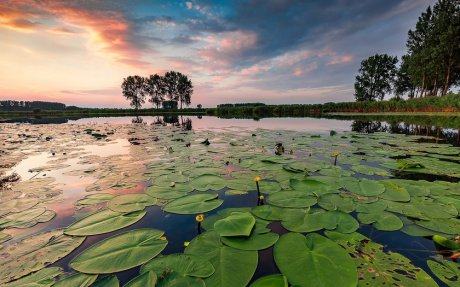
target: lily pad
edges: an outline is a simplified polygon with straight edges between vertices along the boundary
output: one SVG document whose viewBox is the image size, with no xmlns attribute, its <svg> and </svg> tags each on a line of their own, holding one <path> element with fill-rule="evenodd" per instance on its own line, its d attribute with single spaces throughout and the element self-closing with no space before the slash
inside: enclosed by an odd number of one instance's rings
<svg viewBox="0 0 460 287">
<path fill-rule="evenodd" d="M 430 269 L 439 279 L 450 287 L 456 287 L 460 286 L 460 280 L 459 282 L 460 274 L 460 264 L 446 260 L 442 260 L 438 262 L 432 260 L 428 260 L 427 263 Z"/>
<path fill-rule="evenodd" d="M 140 229 L 129 231 L 98 242 L 85 250 L 74 258 L 69 265 L 74 269 L 81 272 L 91 274 L 104 274 L 117 272 L 129 269 L 136 266 L 143 264 L 157 255 L 165 248 L 168 242 L 159 238 L 163 235 L 163 231 L 152 229 Z"/>
<path fill-rule="evenodd" d="M 259 206 L 252 208 L 251 212 L 256 216 L 263 219 L 273 221 L 277 221 L 281 220 L 282 216 L 282 211 L 283 213 L 284 208 L 268 205 L 261 205 L 263 206 Z"/>
<path fill-rule="evenodd" d="M 302 208 L 311 206 L 317 203 L 317 199 L 315 196 L 307 194 L 306 192 L 296 191 L 280 191 L 282 192 L 277 192 L 269 196 L 268 201 L 269 204 L 280 207 L 295 208 Z"/>
<path fill-rule="evenodd" d="M 191 182 L 193 189 L 200 191 L 214 190 L 218 190 L 222 189 L 226 187 L 226 183 L 224 179 L 221 177 L 216 175 L 208 174 L 204 174 L 193 179 Z"/>
<path fill-rule="evenodd" d="M 248 212 L 235 212 L 230 215 L 222 219 L 218 220 L 214 224 L 214 230 L 222 236 L 249 236 L 256 222 L 254 217 Z"/>
<path fill-rule="evenodd" d="M 289 287 L 287 279 L 284 275 L 278 274 L 273 274 L 275 275 L 270 275 L 262 277 L 257 280 L 250 285 L 250 287 Z"/>
<path fill-rule="evenodd" d="M 142 273 L 138 276 L 134 278 L 124 285 L 124 287 L 138 287 L 155 286 L 157 282 L 157 276 L 155 272 L 151 271 L 147 271 L 147 272 Z"/>
<path fill-rule="evenodd" d="M 61 269 L 57 267 L 48 267 L 50 268 L 45 268 L 38 271 L 34 273 L 14 281 L 1 286 L 8 287 L 42 287 L 59 286 L 55 284 L 55 278 L 63 273 Z"/>
<path fill-rule="evenodd" d="M 238 249 L 243 250 L 260 250 L 265 249 L 270 247 L 278 241 L 279 235 L 275 233 L 270 232 L 261 234 L 253 231 L 249 237 L 242 236 L 228 237 L 222 237 L 221 240 L 225 245 Z"/>
<path fill-rule="evenodd" d="M 158 200 L 146 194 L 140 193 L 138 194 L 134 193 L 131 194 L 125 194 L 117 196 L 111 199 L 108 203 L 108 208 L 116 212 L 130 212 L 143 210 L 147 206 L 156 205 Z"/>
<path fill-rule="evenodd" d="M 258 262 L 258 255 L 257 251 L 247 251 L 235 249 L 224 245 L 221 242 L 219 234 L 213 231 L 208 231 L 194 238 L 186 249 L 184 254 L 191 254 L 209 260 L 215 269 L 214 274 L 204 280 L 207 286 L 234 287 L 242 287 L 247 285 L 251 279 L 256 269 Z"/>
<path fill-rule="evenodd" d="M 176 199 L 169 203 L 164 207 L 164 210 L 171 213 L 184 214 L 194 214 L 206 212 L 215 209 L 220 206 L 223 202 L 223 200 L 217 199 L 219 195 L 210 193 L 203 194 L 194 194 L 183 197 Z"/>
<path fill-rule="evenodd" d="M 137 211 L 126 213 L 115 212 L 109 209 L 107 209 L 92 214 L 79 220 L 68 227 L 64 231 L 65 234 L 79 236 L 101 234 L 110 232 L 126 227 L 135 223 L 144 217 L 146 213 L 145 211 Z"/>
<path fill-rule="evenodd" d="M 76 273 L 58 282 L 54 285 L 52 286 L 57 287 L 88 287 L 95 282 L 98 276 L 99 275 L 93 275 L 80 273 Z"/>
<path fill-rule="evenodd" d="M 359 195 L 366 196 L 376 196 L 383 193 L 385 190 L 385 185 L 381 184 L 376 181 L 374 181 L 366 179 L 359 179 L 348 177 L 349 178 L 344 178 L 340 181 L 344 188 L 345 188 L 349 191 Z"/>
<path fill-rule="evenodd" d="M 109 276 L 103 277 L 97 280 L 92 286 L 93 287 L 119 287 L 119 282 L 118 278 L 114 275 Z"/>
<path fill-rule="evenodd" d="M 183 287 L 181 286 L 188 287 L 204 287 L 206 286 L 204 281 L 200 278 L 185 276 L 180 275 L 176 272 L 167 272 L 161 277 L 160 278 L 155 286 L 158 287 Z"/>
<path fill-rule="evenodd" d="M 382 231 L 395 231 L 400 229 L 403 227 L 403 223 L 399 217 L 389 212 L 385 212 L 371 213 L 358 213 L 358 220 L 362 223 L 367 224 L 371 224 L 375 228 Z"/>
<path fill-rule="evenodd" d="M 84 198 L 77 201 L 77 205 L 92 205 L 101 203 L 106 202 L 110 200 L 116 196 L 108 193 L 95 193 L 97 194 L 92 194 L 84 197 Z"/>
<path fill-rule="evenodd" d="M 0 256 L 0 266 L 3 266 L 0 270 L 0 284 L 19 278 L 41 269 L 50 264 L 51 264 L 64 257 L 78 247 L 84 241 L 85 237 L 76 237 L 64 235 L 62 230 L 54 230 L 48 232 L 42 233 L 28 237 L 14 244 L 4 246 L 1 250 L 2 256 Z"/>
<path fill-rule="evenodd" d="M 331 287 L 337 286 L 337 278 L 340 278 L 340 286 L 347 287 L 355 287 L 358 283 L 358 275 L 356 267 L 352 259 L 346 251 L 336 243 L 318 234 L 309 234 L 306 236 L 296 233 L 288 233 L 280 237 L 274 248 L 274 255 L 275 261 L 278 267 L 292 285 L 306 286 Z"/>
<path fill-rule="evenodd" d="M 214 268 L 211 263 L 207 260 L 202 258 L 195 255 L 179 254 L 172 254 L 165 256 L 159 257 L 152 260 L 143 265 L 140 272 L 142 274 L 149 271 L 153 271 L 157 274 L 161 274 L 167 270 L 171 270 L 183 276 L 199 277 L 204 278 L 211 276 L 214 272 Z"/>
</svg>

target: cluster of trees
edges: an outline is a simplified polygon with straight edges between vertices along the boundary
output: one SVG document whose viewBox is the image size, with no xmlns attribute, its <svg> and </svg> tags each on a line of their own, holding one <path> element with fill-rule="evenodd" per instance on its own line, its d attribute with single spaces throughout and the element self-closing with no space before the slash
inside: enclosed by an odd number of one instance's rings
<svg viewBox="0 0 460 287">
<path fill-rule="evenodd" d="M 130 102 L 130 105 L 137 110 L 144 104 L 146 98 L 158 109 L 163 103 L 167 102 L 166 99 L 169 99 L 169 101 L 180 102 L 180 106 L 182 110 L 183 105 L 188 106 L 191 104 L 191 97 L 193 93 L 193 86 L 191 80 L 185 75 L 179 72 L 173 71 L 169 71 L 163 76 L 156 74 L 145 78 L 137 75 L 133 76 L 129 76 L 123 80 L 122 87 L 123 96 L 127 98 Z"/>
<path fill-rule="evenodd" d="M 29 110 L 39 109 L 48 110 L 64 110 L 66 109 L 66 105 L 62 103 L 53 102 L 37 101 L 21 101 L 7 100 L 3 100 L 5 101 L 0 101 L 0 110 L 8 111 Z"/>
<path fill-rule="evenodd" d="M 439 0 L 433 7 L 429 7 L 419 18 L 414 29 L 408 32 L 407 46 L 408 52 L 401 59 L 399 67 L 397 65 L 399 59 L 385 54 L 381 55 L 377 54 L 362 61 L 355 84 L 355 96 L 357 101 L 367 101 L 382 100 L 385 94 L 392 93 L 399 98 L 407 94 L 408 98 L 431 96 L 446 95 L 450 88 L 460 85 L 460 0 Z"/>
</svg>

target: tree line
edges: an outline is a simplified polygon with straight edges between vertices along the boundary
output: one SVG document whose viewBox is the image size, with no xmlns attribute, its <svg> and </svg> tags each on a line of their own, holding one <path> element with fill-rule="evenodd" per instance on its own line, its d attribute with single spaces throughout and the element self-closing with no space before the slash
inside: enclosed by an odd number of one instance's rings
<svg viewBox="0 0 460 287">
<path fill-rule="evenodd" d="M 431 96 L 445 96 L 451 87 L 460 85 L 460 0 L 439 0 L 433 7 L 429 6 L 419 17 L 414 30 L 409 30 L 407 41 L 407 54 L 401 57 L 401 61 L 396 57 L 385 54 L 377 54 L 362 61 L 355 83 L 355 97 L 357 101 L 368 101 L 383 100 L 385 94 L 392 93 L 399 99 L 405 96 L 412 98 Z"/>
<path fill-rule="evenodd" d="M 169 71 L 163 76 L 156 74 L 145 78 L 137 75 L 124 78 L 121 86 L 123 94 L 130 102 L 130 105 L 137 110 L 144 104 L 146 98 L 158 109 L 163 104 L 167 102 L 166 99 L 170 102 L 180 103 L 180 107 L 182 110 L 183 105 L 190 106 L 191 102 L 191 97 L 193 93 L 193 86 L 191 80 L 185 75 L 179 72 L 173 71 Z"/>
<path fill-rule="evenodd" d="M 4 101 L 0 101 L 0 110 L 8 111 L 27 110 L 39 109 L 48 110 L 64 110 L 66 109 L 66 105 L 62 103 L 53 102 L 37 101 L 24 101 L 6 100 L 2 100 Z"/>
</svg>

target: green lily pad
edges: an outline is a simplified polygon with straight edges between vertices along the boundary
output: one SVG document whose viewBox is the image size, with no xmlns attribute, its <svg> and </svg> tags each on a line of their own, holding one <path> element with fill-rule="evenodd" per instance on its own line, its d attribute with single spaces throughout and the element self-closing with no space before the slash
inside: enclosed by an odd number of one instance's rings
<svg viewBox="0 0 460 287">
<path fill-rule="evenodd" d="M 222 219 L 218 220 L 214 224 L 214 230 L 222 236 L 249 236 L 256 222 L 254 217 L 248 212 L 235 212 L 230 215 Z"/>
<path fill-rule="evenodd" d="M 59 286 L 55 284 L 55 278 L 63 273 L 61 269 L 57 267 L 48 267 L 50 268 L 45 268 L 38 271 L 34 273 L 14 281 L 1 286 L 8 287 L 42 287 Z"/>
<path fill-rule="evenodd" d="M 261 234 L 253 231 L 249 237 L 242 236 L 226 237 L 222 237 L 221 240 L 225 245 L 238 249 L 243 250 L 260 250 L 268 248 L 275 244 L 279 237 L 279 235 L 275 233 L 270 232 Z"/>
<path fill-rule="evenodd" d="M 323 208 L 330 211 L 337 210 L 348 213 L 352 212 L 355 208 L 355 205 L 352 199 L 348 197 L 344 197 L 339 194 L 331 193 L 332 194 L 327 194 L 321 195 L 318 199 L 318 204 Z"/>
<path fill-rule="evenodd" d="M 306 236 L 296 233 L 288 233 L 280 237 L 274 248 L 274 255 L 275 261 L 278 267 L 292 285 L 327 287 L 332 286 L 337 286 L 337 278 L 340 278 L 340 286 L 347 287 L 355 287 L 358 283 L 358 275 L 356 267 L 352 259 L 346 251 L 336 243 L 318 234 L 309 234 Z"/>
<path fill-rule="evenodd" d="M 281 191 L 281 187 L 278 182 L 272 181 L 260 181 L 259 184 L 259 188 L 261 193 L 266 194 L 273 194 L 273 193 Z"/>
<path fill-rule="evenodd" d="M 290 181 L 290 185 L 293 190 L 297 191 L 301 191 L 306 193 L 311 194 L 321 195 L 331 193 L 336 193 L 337 191 L 334 187 L 326 183 L 319 181 L 311 179 L 305 179 L 299 180 L 295 179 L 291 179 Z"/>
<path fill-rule="evenodd" d="M 366 179 L 358 179 L 349 177 L 347 178 L 342 178 L 340 181 L 343 187 L 347 189 L 349 191 L 359 195 L 366 196 L 376 196 L 383 193 L 385 190 L 385 186 L 375 181 L 370 180 Z"/>
<path fill-rule="evenodd" d="M 109 276 L 103 277 L 97 280 L 92 286 L 93 287 L 119 287 L 119 282 L 118 278 L 114 275 Z"/>
<path fill-rule="evenodd" d="M 443 236 L 439 235 L 435 234 L 437 235 L 433 235 L 432 240 L 437 244 L 448 249 L 452 250 L 456 250 L 460 249 L 460 246 L 454 241 L 447 238 Z"/>
<path fill-rule="evenodd" d="M 157 255 L 166 247 L 168 241 L 160 239 L 164 232 L 153 229 L 140 229 L 138 230 L 132 230 L 106 239 L 98 242 L 85 250 L 73 259 L 69 265 L 74 269 L 81 272 L 91 274 L 104 274 L 117 272 L 129 269 L 136 266 L 143 264 Z"/>
<path fill-rule="evenodd" d="M 460 280 L 459 282 L 460 274 L 460 264 L 446 260 L 442 260 L 439 262 L 428 260 L 427 263 L 430 269 L 439 279 L 450 287 L 456 287 L 460 286 Z"/>
<path fill-rule="evenodd" d="M 218 190 L 222 189 L 226 187 L 226 180 L 221 177 L 216 175 L 208 174 L 204 174 L 193 179 L 191 182 L 193 189 L 200 191 L 214 190 Z"/>
<path fill-rule="evenodd" d="M 262 277 L 255 281 L 249 286 L 251 287 L 289 287 L 287 279 L 284 275 L 280 274 L 273 274 L 275 275 L 270 275 Z"/>
<path fill-rule="evenodd" d="M 252 214 L 260 218 L 271 221 L 280 221 L 282 217 L 282 213 L 284 209 L 284 208 L 268 205 L 261 205 L 263 206 L 258 206 L 251 209 Z"/>
<path fill-rule="evenodd" d="M 1 218 L 0 219 L 0 228 L 23 227 L 29 227 L 29 223 L 44 213 L 45 213 L 46 209 L 47 208 L 41 207 L 36 207 L 38 208 L 34 208 L 22 211 L 17 213 L 13 213 Z"/>
<path fill-rule="evenodd" d="M 157 276 L 155 272 L 151 271 L 147 271 L 147 272 L 142 273 L 138 276 L 134 278 L 124 285 L 124 287 L 140 287 L 151 286 L 155 286 L 157 282 Z"/>
<path fill-rule="evenodd" d="M 403 227 L 403 223 L 399 217 L 389 212 L 385 212 L 371 213 L 358 213 L 358 220 L 362 223 L 367 224 L 371 224 L 375 228 L 382 231 L 395 231 L 400 229 Z"/>
<path fill-rule="evenodd" d="M 191 190 L 190 186 L 186 186 L 177 184 L 173 187 L 167 186 L 169 187 L 152 186 L 147 189 L 146 192 L 149 196 L 159 199 L 166 199 L 164 200 L 176 199 L 187 195 Z"/>
<path fill-rule="evenodd" d="M 294 208 L 302 208 L 311 206 L 317 203 L 317 199 L 315 196 L 307 194 L 306 192 L 296 191 L 281 191 L 270 195 L 267 201 L 270 205 L 281 207 Z"/>
<path fill-rule="evenodd" d="M 64 231 L 65 234 L 79 236 L 101 234 L 111 232 L 128 226 L 133 224 L 137 222 L 145 216 L 146 212 L 144 211 L 137 211 L 126 213 L 115 212 L 109 209 L 107 209 L 92 214 L 79 220 L 68 227 Z"/>
<path fill-rule="evenodd" d="M 134 193 L 131 194 L 125 194 L 117 196 L 111 199 L 108 203 L 108 208 L 116 212 L 130 212 L 143 210 L 147 206 L 156 205 L 158 200 L 146 194 L 140 193 L 138 194 Z"/>
<path fill-rule="evenodd" d="M 142 266 L 140 272 L 141 274 L 145 273 L 149 271 L 153 271 L 157 274 L 162 274 L 166 270 L 171 270 L 183 276 L 199 277 L 204 278 L 211 276 L 215 272 L 214 268 L 211 263 L 207 260 L 202 258 L 195 255 L 179 254 L 173 254 L 164 256 L 153 259 Z"/>
<path fill-rule="evenodd" d="M 92 205 L 101 203 L 106 202 L 112 199 L 112 198 L 116 196 L 108 193 L 96 193 L 98 194 L 93 194 L 86 196 L 82 199 L 78 200 L 76 204 L 79 205 Z"/>
<path fill-rule="evenodd" d="M 393 201 L 402 202 L 409 202 L 411 198 L 409 192 L 402 186 L 397 183 L 399 182 L 395 182 L 391 180 L 383 180 L 379 182 L 384 185 L 385 189 L 384 193 L 378 195 L 378 197 L 389 200 Z"/>
<path fill-rule="evenodd" d="M 58 282 L 57 281 L 55 285 L 52 286 L 57 287 L 88 287 L 95 282 L 98 276 L 99 275 L 93 275 L 80 273 L 76 273 Z"/>
<path fill-rule="evenodd" d="M 438 219 L 426 220 L 428 221 L 423 220 L 415 221 L 416 224 L 422 227 L 441 233 L 453 235 L 457 235 L 459 230 L 460 230 L 460 219 L 450 218 L 448 219 Z"/>
<path fill-rule="evenodd" d="M 200 278 L 185 276 L 180 275 L 176 272 L 168 272 L 163 275 L 162 273 L 162 275 L 155 286 L 158 287 L 204 287 L 206 286 L 204 281 Z"/>
<path fill-rule="evenodd" d="M 214 274 L 204 280 L 207 286 L 234 287 L 242 287 L 247 285 L 251 279 L 256 269 L 258 262 L 258 255 L 257 251 L 247 251 L 235 249 L 224 245 L 221 242 L 219 234 L 213 231 L 207 231 L 193 239 L 185 250 L 185 254 L 194 255 L 209 260 L 215 269 Z"/>
<path fill-rule="evenodd" d="M 206 212 L 215 209 L 220 206 L 223 202 L 223 200 L 217 199 L 219 195 L 210 193 L 203 194 L 194 194 L 183 197 L 176 199 L 169 203 L 164 207 L 164 210 L 171 213 L 184 214 L 194 214 Z"/>
<path fill-rule="evenodd" d="M 422 269 L 412 264 L 409 259 L 400 254 L 389 251 L 385 252 L 383 246 L 372 241 L 359 233 L 345 234 L 332 231 L 326 231 L 325 234 L 331 239 L 339 244 L 351 254 L 355 265 L 358 270 L 360 278 L 358 286 L 403 286 L 426 287 L 436 287 L 438 286 L 432 278 Z"/>
<path fill-rule="evenodd" d="M 16 243 L 4 246 L 1 250 L 0 263 L 0 284 L 2 284 L 24 276 L 41 269 L 50 264 L 51 264 L 64 257 L 78 247 L 84 241 L 85 237 L 76 237 L 64 235 L 61 230 L 54 230 L 28 237 Z"/>
</svg>

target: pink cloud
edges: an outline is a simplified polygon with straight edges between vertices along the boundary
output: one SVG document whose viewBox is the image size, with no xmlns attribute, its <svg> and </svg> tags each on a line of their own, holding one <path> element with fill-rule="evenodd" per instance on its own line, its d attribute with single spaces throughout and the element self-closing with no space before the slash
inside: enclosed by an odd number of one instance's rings
<svg viewBox="0 0 460 287">
<path fill-rule="evenodd" d="M 351 55 L 344 55 L 342 56 L 337 56 L 332 58 L 327 64 L 328 65 L 344 64 L 347 63 L 351 62 L 353 60 L 353 56 Z"/>
</svg>

